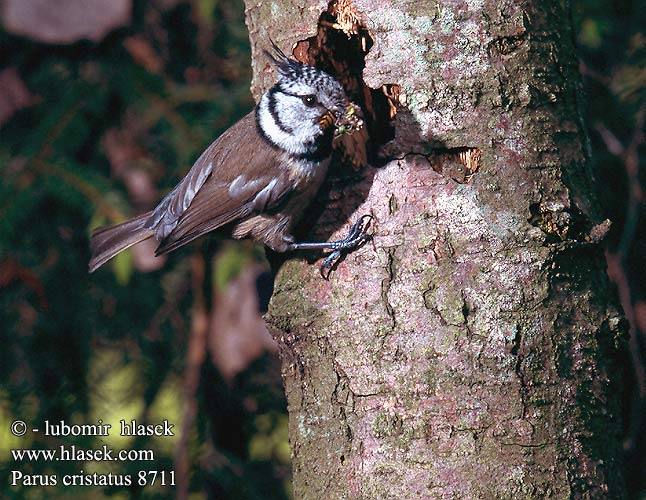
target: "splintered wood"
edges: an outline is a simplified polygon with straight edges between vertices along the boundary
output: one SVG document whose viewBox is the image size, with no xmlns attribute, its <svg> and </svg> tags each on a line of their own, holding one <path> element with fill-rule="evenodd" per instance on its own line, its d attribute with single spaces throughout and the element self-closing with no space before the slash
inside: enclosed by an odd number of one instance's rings
<svg viewBox="0 0 646 500">
<path fill-rule="evenodd" d="M 336 18 L 335 22 L 331 22 L 325 21 L 328 27 L 342 31 L 349 37 L 353 35 L 357 35 L 360 31 L 359 29 L 362 24 L 358 12 L 350 0 L 336 0 L 331 3 L 328 10 L 329 13 Z M 361 41 L 363 49 L 366 50 L 366 42 L 365 39 Z"/>
</svg>

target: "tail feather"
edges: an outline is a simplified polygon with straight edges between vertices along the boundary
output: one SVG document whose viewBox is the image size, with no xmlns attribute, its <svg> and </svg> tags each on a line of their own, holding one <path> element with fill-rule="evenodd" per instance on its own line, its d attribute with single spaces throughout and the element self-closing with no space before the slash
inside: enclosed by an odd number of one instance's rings
<svg viewBox="0 0 646 500">
<path fill-rule="evenodd" d="M 98 229 L 93 234 L 91 238 L 90 245 L 92 252 L 92 257 L 89 263 L 89 272 L 93 272 L 117 254 L 133 245 L 154 236 L 154 231 L 150 229 L 145 228 L 145 224 L 152 212 L 148 212 L 123 223 Z"/>
</svg>

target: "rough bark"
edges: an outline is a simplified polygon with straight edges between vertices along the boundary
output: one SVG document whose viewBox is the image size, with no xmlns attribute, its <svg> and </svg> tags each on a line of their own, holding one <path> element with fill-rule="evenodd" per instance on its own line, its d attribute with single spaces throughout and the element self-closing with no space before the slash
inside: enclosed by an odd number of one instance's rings
<svg viewBox="0 0 646 500">
<path fill-rule="evenodd" d="M 568 4 L 556 1 L 483 1 L 417 2 L 370 0 L 338 3 L 247 0 L 247 19 L 255 55 L 253 89 L 256 95 L 272 81 L 272 73 L 259 51 L 273 38 L 283 49 L 340 29 L 320 14 L 349 12 L 374 42 L 366 56 L 362 83 L 375 90 L 398 84 L 399 101 L 393 123 L 395 136 L 379 153 L 392 159 L 383 168 L 364 167 L 360 181 L 334 184 L 314 235 L 336 238 L 344 235 L 349 221 L 369 212 L 376 218 L 373 241 L 343 261 L 328 283 L 318 276 L 318 267 L 294 258 L 280 267 L 267 318 L 280 345 L 289 407 L 295 498 L 437 499 L 622 498 L 616 354 L 623 342 L 621 322 L 608 282 L 595 228 L 590 177 L 585 161 L 584 135 L 577 106 L 577 70 Z M 359 98 L 368 111 L 371 136 L 386 126 L 374 112 L 376 93 L 366 88 Z M 312 42 L 300 51 L 316 59 Z M 331 68 L 337 56 L 332 46 L 327 57 Z M 361 35 L 346 28 L 347 39 Z"/>
</svg>

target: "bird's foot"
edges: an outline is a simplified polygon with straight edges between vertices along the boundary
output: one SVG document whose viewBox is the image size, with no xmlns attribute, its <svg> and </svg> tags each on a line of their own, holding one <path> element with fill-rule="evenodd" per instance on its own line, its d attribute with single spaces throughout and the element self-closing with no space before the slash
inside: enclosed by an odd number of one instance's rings
<svg viewBox="0 0 646 500">
<path fill-rule="evenodd" d="M 329 242 L 329 246 L 332 250 L 330 254 L 323 260 L 320 270 L 321 275 L 325 280 L 329 280 L 330 275 L 335 266 L 345 254 L 358 248 L 372 237 L 367 232 L 373 219 L 373 215 L 364 215 L 351 227 L 347 236 L 341 240 Z"/>
</svg>

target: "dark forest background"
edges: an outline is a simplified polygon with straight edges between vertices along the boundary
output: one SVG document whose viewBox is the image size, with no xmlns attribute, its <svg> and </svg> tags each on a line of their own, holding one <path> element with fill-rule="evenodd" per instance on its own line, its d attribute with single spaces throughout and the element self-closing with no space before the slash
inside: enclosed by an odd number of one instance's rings
<svg viewBox="0 0 646 500">
<path fill-rule="evenodd" d="M 164 259 L 154 258 L 148 245 L 128 251 L 92 275 L 87 275 L 88 237 L 93 229 L 150 209 L 181 178 L 206 145 L 252 108 L 250 52 L 242 0 L 115 0 L 111 2 L 71 0 L 5 0 L 0 3 L 0 475 L 0 497 L 14 499 L 108 499 L 205 498 L 240 500 L 290 498 L 290 469 L 286 408 L 275 347 L 259 315 L 258 285 L 269 280 L 263 250 L 250 243 L 207 238 Z M 646 439 L 644 359 L 646 332 L 646 215 L 645 211 L 646 11 L 638 0 L 578 0 L 573 7 L 582 78 L 582 106 L 590 141 L 590 165 L 606 215 L 612 222 L 606 241 L 609 269 L 632 327 L 625 349 L 625 473 L 632 499 L 646 499 Z M 27 474 L 77 474 L 129 474 L 136 478 L 140 470 L 176 471 L 176 486 L 76 487 L 9 486 L 12 469 Z M 155 462 L 15 462 L 9 453 L 11 448 L 56 449 L 63 444 L 83 448 L 152 449 Z M 47 437 L 29 432 L 21 438 L 11 435 L 10 424 L 19 419 L 38 427 L 46 420 L 71 424 L 113 423 L 110 437 Z M 118 437 L 118 420 L 156 423 L 166 419 L 175 425 L 176 437 Z"/>
</svg>

